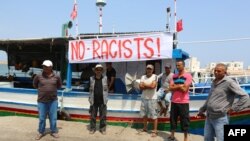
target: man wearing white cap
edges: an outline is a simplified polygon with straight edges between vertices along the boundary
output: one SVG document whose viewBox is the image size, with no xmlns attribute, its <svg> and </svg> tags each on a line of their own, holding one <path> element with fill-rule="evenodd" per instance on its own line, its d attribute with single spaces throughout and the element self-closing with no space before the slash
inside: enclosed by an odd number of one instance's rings
<svg viewBox="0 0 250 141">
<path fill-rule="evenodd" d="M 141 80 L 139 86 L 142 91 L 142 99 L 140 111 L 140 114 L 143 118 L 144 127 L 143 128 L 141 131 L 143 132 L 147 132 L 148 118 L 152 119 L 154 123 L 154 125 L 151 136 L 154 137 L 158 136 L 157 135 L 157 126 L 158 122 L 157 111 L 157 96 L 156 92 L 157 86 L 157 75 L 153 74 L 154 68 L 154 66 L 150 64 L 148 64 L 146 68 L 146 75 L 141 76 Z"/>
<path fill-rule="evenodd" d="M 104 135 L 106 134 L 106 124 L 107 126 L 106 119 L 107 111 L 108 93 L 108 86 L 107 77 L 102 75 L 103 71 L 103 67 L 101 64 L 97 64 L 95 67 L 95 71 L 94 69 L 95 75 L 91 77 L 90 78 L 90 89 L 89 87 L 90 97 L 89 95 L 90 108 L 89 113 L 90 111 L 90 134 L 94 134 L 96 130 L 96 119 L 98 111 L 99 111 L 100 123 L 99 128 L 100 132 Z"/>
<path fill-rule="evenodd" d="M 36 138 L 36 140 L 38 140 L 42 138 L 45 134 L 46 120 L 47 115 L 49 116 L 51 135 L 52 137 L 58 138 L 57 119 L 58 97 L 57 99 L 57 89 L 61 88 L 62 82 L 60 77 L 54 74 L 52 69 L 53 65 L 53 63 L 49 60 L 45 60 L 42 65 L 43 69 L 42 73 L 35 76 L 33 82 L 33 86 L 38 89 L 38 105 L 39 123 L 38 134 Z"/>
</svg>

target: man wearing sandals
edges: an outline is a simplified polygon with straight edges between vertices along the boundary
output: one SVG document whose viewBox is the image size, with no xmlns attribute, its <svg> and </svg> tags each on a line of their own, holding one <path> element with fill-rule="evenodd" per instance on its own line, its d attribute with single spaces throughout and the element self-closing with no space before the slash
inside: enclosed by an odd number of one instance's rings
<svg viewBox="0 0 250 141">
<path fill-rule="evenodd" d="M 141 80 L 139 86 L 142 91 L 142 99 L 140 111 L 140 114 L 143 118 L 143 123 L 144 125 L 142 130 L 143 132 L 147 132 L 148 118 L 151 118 L 153 121 L 153 126 L 154 128 L 152 132 L 152 137 L 156 137 L 157 135 L 157 126 L 158 122 L 157 117 L 157 96 L 156 92 L 157 86 L 157 75 L 153 74 L 154 68 L 154 66 L 150 64 L 148 64 L 146 68 L 146 75 L 141 76 Z"/>
<path fill-rule="evenodd" d="M 192 77 L 190 73 L 185 72 L 184 66 L 185 68 L 185 62 L 182 60 L 177 60 L 176 63 L 176 67 L 178 71 L 179 72 L 173 75 L 173 79 L 170 81 L 170 85 L 169 90 L 172 91 L 171 107 L 170 116 L 170 124 L 171 134 L 169 138 L 167 139 L 171 140 L 175 140 L 174 134 L 177 127 L 177 122 L 179 116 L 182 131 L 184 132 L 184 141 L 188 141 L 188 135 L 187 137 L 190 120 L 189 117 L 189 93 L 188 91 L 192 81 Z"/>
<path fill-rule="evenodd" d="M 52 67 L 53 69 L 53 63 L 49 60 L 45 60 L 42 65 L 43 69 L 42 73 L 35 76 L 33 82 L 33 86 L 38 89 L 38 97 L 37 102 L 38 100 L 38 105 L 39 125 L 38 132 L 39 132 L 36 138 L 34 139 L 39 140 L 45 135 L 46 119 L 47 115 L 48 115 L 50 123 L 51 136 L 57 138 L 59 137 L 58 133 L 57 124 L 57 110 L 58 106 L 57 89 L 61 88 L 62 82 L 60 77 L 55 74 L 54 73 Z"/>
</svg>

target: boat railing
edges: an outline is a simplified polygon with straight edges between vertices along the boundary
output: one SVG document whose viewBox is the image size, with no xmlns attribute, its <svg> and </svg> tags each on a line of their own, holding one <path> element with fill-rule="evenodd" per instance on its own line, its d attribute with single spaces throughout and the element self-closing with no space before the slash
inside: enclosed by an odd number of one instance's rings
<svg viewBox="0 0 250 141">
<path fill-rule="evenodd" d="M 208 91 L 211 87 L 211 85 L 213 81 L 215 78 L 216 77 L 212 77 L 204 76 L 206 77 L 202 77 L 196 78 L 192 80 L 192 84 L 189 90 L 192 95 L 208 93 Z M 250 90 L 250 75 L 244 74 L 246 75 L 231 75 L 227 76 L 229 77 L 236 81 L 235 82 L 241 86 L 242 88 L 249 87 Z"/>
</svg>

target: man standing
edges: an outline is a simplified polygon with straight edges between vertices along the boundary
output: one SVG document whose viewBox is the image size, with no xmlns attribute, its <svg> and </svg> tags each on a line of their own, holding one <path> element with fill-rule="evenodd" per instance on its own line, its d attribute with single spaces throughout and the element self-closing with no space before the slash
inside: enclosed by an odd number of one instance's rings
<svg viewBox="0 0 250 141">
<path fill-rule="evenodd" d="M 36 141 L 40 139 L 44 136 L 46 123 L 46 119 L 47 115 L 49 116 L 51 135 L 56 138 L 58 138 L 59 137 L 57 127 L 57 110 L 58 106 L 57 89 L 61 88 L 62 82 L 60 77 L 54 74 L 52 69 L 53 65 L 51 61 L 49 60 L 45 60 L 42 65 L 43 69 L 42 74 L 39 74 L 34 77 L 33 84 L 34 88 L 38 88 L 38 105 L 39 123 L 39 127 L 38 131 L 39 133 L 36 138 Z"/>
<path fill-rule="evenodd" d="M 204 105 L 199 109 L 199 113 L 197 114 L 197 118 L 204 117 L 204 112 L 206 112 L 206 118 L 204 132 L 204 141 L 214 141 L 215 136 L 216 137 L 218 141 L 223 141 L 224 139 L 224 125 L 229 124 L 229 114 L 233 111 L 239 111 L 243 109 L 244 107 L 243 105 L 247 103 L 249 96 L 247 93 L 245 93 L 237 83 L 226 75 L 227 72 L 227 68 L 225 64 L 220 63 L 215 66 L 214 72 L 215 80 L 213 80 L 209 94 L 209 95 Z M 235 104 L 234 102 L 236 95 L 237 97 L 238 95 L 239 99 Z"/>
<path fill-rule="evenodd" d="M 111 62 L 107 62 L 106 64 L 107 70 L 106 69 L 106 74 L 108 81 L 108 89 L 109 93 L 114 93 L 114 89 L 116 74 L 116 70 L 112 67 L 112 63 Z"/>
<path fill-rule="evenodd" d="M 171 95 L 172 95 L 170 91 L 169 90 L 170 81 L 172 80 L 173 74 L 171 71 L 171 65 L 166 64 L 165 67 L 165 72 L 159 75 L 158 78 L 159 80 L 161 77 L 161 82 L 160 80 L 161 86 L 157 93 L 158 97 L 158 103 L 161 109 L 160 113 L 160 117 L 163 113 L 165 117 L 166 115 L 167 114 L 170 103 Z M 164 100 L 165 104 L 165 106 L 162 105 L 162 101 Z"/>
<path fill-rule="evenodd" d="M 92 64 L 85 64 L 86 66 L 85 65 L 83 69 L 80 77 L 81 81 L 89 81 L 89 78 L 94 75 L 94 72 L 92 67 L 96 66 Z"/>
<path fill-rule="evenodd" d="M 191 74 L 187 73 L 184 68 L 185 66 L 185 62 L 182 60 L 177 60 L 176 63 L 176 67 L 178 71 L 178 73 L 173 75 L 173 79 L 171 80 L 169 90 L 172 91 L 171 107 L 170 116 L 170 122 L 171 134 L 168 139 L 171 140 L 175 140 L 174 134 L 177 127 L 177 122 L 179 116 L 182 131 L 184 132 L 184 141 L 187 141 L 188 139 L 188 135 L 187 137 L 190 120 L 189 117 L 189 91 L 188 91 L 192 81 L 192 77 Z"/>
<path fill-rule="evenodd" d="M 98 111 L 99 111 L 100 123 L 99 128 L 100 132 L 104 135 L 106 134 L 106 127 L 107 123 L 106 122 L 107 108 L 108 94 L 108 90 L 107 77 L 102 75 L 103 71 L 103 67 L 101 64 L 97 64 L 95 67 L 95 75 L 91 77 L 90 78 L 90 89 L 89 87 L 90 94 L 89 98 L 90 106 L 90 111 L 89 109 L 90 115 L 90 134 L 94 134 L 96 130 L 96 119 Z"/>
<path fill-rule="evenodd" d="M 144 126 L 142 130 L 143 132 L 147 132 L 148 118 L 154 119 L 153 120 L 154 124 L 154 128 L 151 135 L 152 137 L 156 137 L 157 135 L 157 126 L 158 122 L 157 111 L 157 96 L 156 92 L 157 86 L 157 75 L 153 74 L 154 68 L 154 66 L 150 64 L 146 66 L 146 75 L 141 76 L 141 80 L 139 86 L 142 91 L 142 99 L 140 111 L 140 115 L 144 118 L 143 119 Z"/>
</svg>

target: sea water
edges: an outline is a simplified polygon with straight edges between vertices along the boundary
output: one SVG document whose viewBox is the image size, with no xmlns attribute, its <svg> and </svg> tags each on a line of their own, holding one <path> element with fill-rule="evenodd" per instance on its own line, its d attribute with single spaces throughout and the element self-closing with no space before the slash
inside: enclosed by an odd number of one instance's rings
<svg viewBox="0 0 250 141">
<path fill-rule="evenodd" d="M 1 76 L 5 76 L 9 74 L 9 72 L 7 64 L 0 64 L 0 74 Z"/>
<path fill-rule="evenodd" d="M 6 77 L 7 76 L 9 75 L 9 70 L 7 64 L 0 64 L 0 87 L 11 88 L 13 87 L 13 82 L 9 82 L 5 80 L 7 80 Z"/>
</svg>

